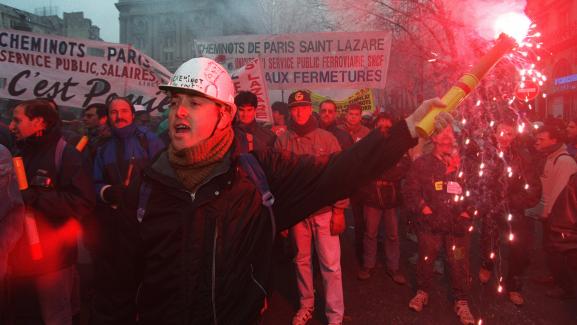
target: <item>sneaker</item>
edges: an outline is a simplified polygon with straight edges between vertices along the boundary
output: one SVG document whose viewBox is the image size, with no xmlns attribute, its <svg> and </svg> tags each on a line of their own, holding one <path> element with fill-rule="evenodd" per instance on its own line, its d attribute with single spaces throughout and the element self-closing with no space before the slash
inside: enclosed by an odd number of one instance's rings
<svg viewBox="0 0 577 325">
<path fill-rule="evenodd" d="M 293 317 L 292 321 L 292 325 L 303 325 L 307 324 L 310 319 L 312 318 L 313 314 L 313 309 L 311 308 L 300 308 L 297 312 Z"/>
<path fill-rule="evenodd" d="M 400 271 L 400 270 L 393 271 L 389 269 L 387 269 L 387 274 L 391 277 L 394 282 L 400 285 L 404 285 L 407 282 L 405 277 Z"/>
<path fill-rule="evenodd" d="M 371 276 L 372 269 L 363 267 L 358 271 L 357 278 L 362 281 L 369 279 Z"/>
<path fill-rule="evenodd" d="M 514 304 L 517 306 L 520 306 L 524 304 L 524 299 L 521 293 L 517 291 L 510 291 L 508 294 L 509 300 Z"/>
<path fill-rule="evenodd" d="M 409 308 L 413 309 L 414 311 L 418 312 L 422 311 L 423 307 L 428 304 L 428 293 L 425 292 L 421 290 L 418 290 L 416 295 L 410 300 L 409 304 Z"/>
<path fill-rule="evenodd" d="M 475 325 L 475 319 L 472 314 L 469 308 L 468 303 L 466 300 L 459 300 L 455 302 L 454 308 L 455 312 L 458 316 L 462 324 L 467 325 Z"/>
<path fill-rule="evenodd" d="M 486 284 L 490 279 L 492 274 L 491 270 L 489 270 L 483 267 L 481 267 L 478 274 L 479 280 L 482 284 Z"/>
<path fill-rule="evenodd" d="M 546 290 L 546 295 L 551 298 L 562 300 L 576 299 L 575 293 L 569 292 L 557 286 L 553 288 L 547 291 Z"/>
</svg>

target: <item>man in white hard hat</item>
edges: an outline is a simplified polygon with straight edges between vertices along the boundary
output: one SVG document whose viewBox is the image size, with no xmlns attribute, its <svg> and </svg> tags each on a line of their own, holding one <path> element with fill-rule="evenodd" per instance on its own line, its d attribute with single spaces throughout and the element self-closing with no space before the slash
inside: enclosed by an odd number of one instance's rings
<svg viewBox="0 0 577 325">
<path fill-rule="evenodd" d="M 168 84 L 160 87 L 170 93 L 169 133 L 171 142 L 144 173 L 138 206 L 142 246 L 134 260 L 142 266 L 140 286 L 126 284 L 113 299 L 118 306 L 113 314 L 95 310 L 98 323 L 133 324 L 138 316 L 138 324 L 256 324 L 266 307 L 274 234 L 295 224 L 317 210 L 349 195 L 350 191 L 395 164 L 404 153 L 417 142 L 413 124 L 423 117 L 432 105 L 443 105 L 438 99 L 427 101 L 405 121 L 394 125 L 387 136 L 377 131 L 370 134 L 360 143 L 320 164 L 311 157 L 297 157 L 269 151 L 238 155 L 233 145 L 234 133 L 231 124 L 236 111 L 233 82 L 225 69 L 214 61 L 206 58 L 195 58 L 186 62 L 178 68 Z M 263 184 L 255 182 L 255 171 L 260 170 L 275 198 L 273 206 L 269 209 L 264 204 L 270 193 L 261 196 Z M 252 157 L 259 165 L 247 168 L 245 155 Z M 450 119 L 444 114 L 438 121 L 443 126 Z"/>
</svg>

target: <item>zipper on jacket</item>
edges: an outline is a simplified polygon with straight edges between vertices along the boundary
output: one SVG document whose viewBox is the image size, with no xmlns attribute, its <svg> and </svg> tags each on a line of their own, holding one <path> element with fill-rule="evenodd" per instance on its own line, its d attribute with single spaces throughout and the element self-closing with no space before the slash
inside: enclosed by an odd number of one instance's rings
<svg viewBox="0 0 577 325">
<path fill-rule="evenodd" d="M 265 297 L 268 296 L 267 292 L 263 285 L 262 286 L 254 276 L 254 269 L 253 264 L 250 264 L 251 270 L 251 278 L 255 283 L 261 290 L 264 293 Z"/>
<path fill-rule="evenodd" d="M 213 244 L 212 270 L 212 284 L 211 288 L 212 292 L 212 304 L 214 325 L 218 324 L 216 309 L 216 251 L 218 235 L 218 223 L 216 220 Z"/>
</svg>

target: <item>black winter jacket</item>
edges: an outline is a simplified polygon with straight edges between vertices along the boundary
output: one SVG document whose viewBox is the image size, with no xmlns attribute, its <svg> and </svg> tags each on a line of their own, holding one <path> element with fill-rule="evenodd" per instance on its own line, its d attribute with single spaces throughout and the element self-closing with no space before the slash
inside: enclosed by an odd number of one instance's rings
<svg viewBox="0 0 577 325">
<path fill-rule="evenodd" d="M 357 194 L 361 198 L 365 205 L 379 209 L 388 209 L 400 206 L 402 201 L 401 186 L 401 181 L 407 173 L 411 165 L 411 158 L 406 154 L 395 166 L 387 170 L 376 179 L 361 187 Z"/>
<path fill-rule="evenodd" d="M 89 166 L 84 162 L 80 153 L 72 146 L 67 144 L 63 152 L 60 169 L 56 169 L 55 156 L 56 147 L 61 134 L 57 128 L 40 137 L 30 137 L 17 144 L 24 161 L 27 177 L 30 187 L 29 194 L 24 196 L 26 205 L 34 211 L 44 258 L 37 261 L 32 260 L 27 235 L 22 235 L 9 259 L 13 275 L 18 276 L 26 276 L 44 274 L 62 269 L 74 265 L 76 261 L 77 232 L 80 226 L 77 220 L 85 216 L 94 208 L 96 200 L 90 175 Z M 46 177 L 50 179 L 46 187 L 34 185 Z"/>
<path fill-rule="evenodd" d="M 125 299 L 114 297 L 124 308 L 113 308 L 115 315 L 98 315 L 109 324 L 133 324 L 135 317 L 125 305 L 135 301 L 136 296 L 139 324 L 255 324 L 267 293 L 269 279 L 274 229 L 268 211 L 262 204 L 261 196 L 252 181 L 239 166 L 237 158 L 231 151 L 224 162 L 196 193 L 190 193 L 178 182 L 164 152 L 145 173 L 144 184 L 152 189 L 140 227 L 141 241 L 140 254 L 137 258 L 144 266 L 140 288 L 117 288 L 119 294 L 125 294 Z M 253 153 L 264 171 L 276 200 L 273 206 L 277 231 L 289 228 L 319 209 L 350 195 L 351 191 L 395 164 L 410 147 L 416 145 L 416 139 L 412 139 L 406 125 L 403 121 L 395 125 L 387 138 L 378 132 L 374 132 L 348 150 L 334 155 L 324 164 L 316 163 L 313 156 L 287 157 L 271 151 Z"/>
<path fill-rule="evenodd" d="M 326 126 L 320 125 L 320 127 L 332 133 L 337 139 L 341 148 L 341 150 L 344 150 L 348 148 L 354 144 L 353 138 L 351 136 L 348 132 L 342 129 L 337 126 L 336 122 Z"/>
<path fill-rule="evenodd" d="M 415 222 L 418 230 L 428 232 L 455 235 L 464 235 L 469 227 L 469 220 L 459 217 L 461 213 L 468 210 L 467 200 L 460 200 L 461 196 L 465 197 L 464 191 L 458 194 L 451 190 L 451 183 L 458 183 L 465 191 L 462 181 L 456 172 L 446 173 L 447 168 L 444 162 L 432 154 L 426 154 L 416 159 L 410 169 L 407 175 L 403 190 L 403 196 L 405 204 L 409 210 L 415 215 Z M 423 215 L 422 210 L 425 206 L 429 206 L 433 212 L 432 215 Z M 456 195 L 459 199 L 455 200 Z"/>
<path fill-rule="evenodd" d="M 237 122 L 234 127 L 235 135 L 235 139 L 239 148 L 244 148 L 242 152 L 255 151 L 263 151 L 272 148 L 276 140 L 276 136 L 273 132 L 268 129 L 261 126 L 255 120 L 251 124 L 247 125 Z M 253 148 L 249 151 L 249 146 Z M 252 141 L 251 145 L 248 143 Z"/>
</svg>

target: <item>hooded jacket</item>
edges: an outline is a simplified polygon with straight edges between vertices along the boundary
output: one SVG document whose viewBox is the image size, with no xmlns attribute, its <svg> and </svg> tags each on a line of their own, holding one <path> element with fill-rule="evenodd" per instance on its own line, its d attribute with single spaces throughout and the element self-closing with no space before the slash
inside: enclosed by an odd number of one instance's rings
<svg viewBox="0 0 577 325">
<path fill-rule="evenodd" d="M 140 227 L 141 241 L 138 255 L 135 259 L 144 265 L 140 288 L 117 288 L 126 297 L 114 296 L 121 303 L 133 303 L 136 295 L 139 324 L 255 324 L 258 320 L 268 288 L 274 232 L 289 228 L 321 208 L 350 195 L 351 191 L 395 164 L 408 148 L 416 144 L 404 122 L 393 126 L 389 138 L 375 131 L 361 142 L 321 163 L 312 156 L 298 157 L 270 151 L 253 153 L 265 173 L 272 192 L 275 197 L 274 209 L 276 228 L 274 228 L 267 208 L 263 206 L 260 192 L 240 166 L 233 147 L 221 164 L 195 193 L 188 192 L 178 181 L 164 151 L 145 172 L 144 181 L 151 190 Z M 109 324 L 134 324 L 135 315 L 131 314 L 132 308 L 112 308 L 113 314 L 98 316 Z"/>
</svg>

